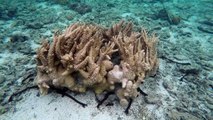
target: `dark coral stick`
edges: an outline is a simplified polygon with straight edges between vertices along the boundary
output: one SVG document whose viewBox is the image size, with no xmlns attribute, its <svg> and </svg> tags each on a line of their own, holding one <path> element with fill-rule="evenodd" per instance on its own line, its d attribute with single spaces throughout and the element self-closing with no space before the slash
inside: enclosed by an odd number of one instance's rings
<svg viewBox="0 0 213 120">
<path fill-rule="evenodd" d="M 106 94 L 102 100 L 98 103 L 97 108 L 101 107 L 99 106 L 102 105 L 105 100 L 107 100 L 107 99 L 110 95 L 115 94 L 114 91 L 113 91 L 106 93 Z"/>
<path fill-rule="evenodd" d="M 133 100 L 134 99 L 130 98 L 128 105 L 124 112 L 127 114 L 129 113 L 129 110 L 132 104 Z"/>
</svg>

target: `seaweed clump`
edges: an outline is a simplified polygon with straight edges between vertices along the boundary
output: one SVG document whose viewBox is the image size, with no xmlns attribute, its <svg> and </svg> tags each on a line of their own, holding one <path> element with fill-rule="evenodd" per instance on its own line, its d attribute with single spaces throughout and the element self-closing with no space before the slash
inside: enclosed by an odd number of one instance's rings
<svg viewBox="0 0 213 120">
<path fill-rule="evenodd" d="M 36 82 L 42 94 L 47 94 L 51 85 L 57 88 L 67 88 L 72 91 L 81 93 L 92 89 L 96 94 L 100 94 L 106 91 L 113 91 L 119 99 L 122 106 L 126 106 L 128 102 L 138 96 L 138 88 L 144 81 L 145 76 L 154 75 L 158 67 L 157 51 L 156 50 L 157 37 L 153 35 L 149 37 L 146 31 L 142 30 L 139 32 L 134 32 L 132 23 L 125 23 L 124 21 L 120 21 L 119 23 L 108 29 L 96 25 L 92 25 L 77 23 L 73 24 L 66 29 L 64 33 L 54 35 L 52 43 L 44 42 L 37 52 L 37 73 Z"/>
</svg>

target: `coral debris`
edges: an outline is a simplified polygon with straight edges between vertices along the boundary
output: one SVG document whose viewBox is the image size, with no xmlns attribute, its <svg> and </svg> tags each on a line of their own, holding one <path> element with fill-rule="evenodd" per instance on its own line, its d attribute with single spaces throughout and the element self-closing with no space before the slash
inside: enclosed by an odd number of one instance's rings
<svg viewBox="0 0 213 120">
<path fill-rule="evenodd" d="M 150 38 L 144 29 L 143 31 L 139 32 L 134 32 L 132 23 L 125 24 L 123 20 L 119 22 L 109 29 L 102 28 L 96 25 L 91 25 L 76 23 L 67 28 L 65 32 L 59 35 L 55 34 L 53 39 L 53 43 L 44 42 L 37 52 L 37 74 L 36 81 L 40 89 L 41 93 L 46 94 L 50 86 L 61 87 L 65 87 L 72 91 L 79 92 L 84 92 L 91 88 L 97 95 L 105 91 L 115 91 L 122 105 L 126 106 L 131 98 L 132 100 L 139 95 L 137 90 L 140 84 L 144 82 L 144 77 L 155 73 L 158 66 L 157 52 L 156 49 L 157 38 L 153 34 Z"/>
</svg>

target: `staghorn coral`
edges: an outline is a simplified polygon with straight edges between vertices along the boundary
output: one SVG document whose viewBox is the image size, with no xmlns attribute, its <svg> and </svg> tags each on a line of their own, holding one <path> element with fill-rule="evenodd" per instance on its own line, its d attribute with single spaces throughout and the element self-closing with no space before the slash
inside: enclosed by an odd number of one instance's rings
<svg viewBox="0 0 213 120">
<path fill-rule="evenodd" d="M 110 84 L 112 85 L 116 83 L 120 83 L 122 84 L 120 89 L 118 89 L 116 93 L 120 100 L 121 105 L 127 105 L 128 103 L 128 99 L 137 97 L 138 95 L 137 88 L 138 88 L 140 84 L 144 82 L 145 75 L 151 75 L 155 74 L 158 67 L 158 63 L 156 47 L 157 39 L 153 34 L 152 37 L 148 37 L 146 32 L 147 31 L 143 30 L 139 33 L 140 32 L 133 32 L 132 29 L 132 25 L 133 24 L 129 23 L 124 27 L 122 27 L 124 23 L 122 20 L 121 22 L 115 25 L 110 29 L 106 32 L 108 36 L 112 36 L 111 39 L 116 45 L 117 48 L 118 46 L 118 51 L 121 58 L 120 65 L 115 65 L 113 69 L 114 70 L 109 71 L 108 73 L 108 77 L 107 77 Z"/>
<path fill-rule="evenodd" d="M 139 85 L 144 82 L 145 75 L 146 76 L 155 74 L 158 67 L 158 63 L 156 47 L 157 39 L 154 35 L 148 38 L 146 31 L 136 32 L 133 31 L 132 23 L 125 24 L 123 20 L 109 29 L 102 28 L 96 25 L 89 25 L 76 23 L 68 27 L 64 33 L 59 35 L 55 34 L 53 39 L 53 43 L 44 42 L 37 52 L 37 74 L 36 81 L 42 94 L 47 94 L 48 89 L 51 85 L 59 88 L 64 87 L 77 92 L 84 92 L 91 88 L 97 95 L 105 91 L 115 91 L 115 92 L 123 106 L 127 105 L 129 100 L 138 96 L 138 91 Z"/>
</svg>

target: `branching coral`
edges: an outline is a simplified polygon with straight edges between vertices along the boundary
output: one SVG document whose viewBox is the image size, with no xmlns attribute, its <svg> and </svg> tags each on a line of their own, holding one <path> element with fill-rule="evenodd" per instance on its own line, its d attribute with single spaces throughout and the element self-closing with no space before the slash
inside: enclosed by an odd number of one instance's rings
<svg viewBox="0 0 213 120">
<path fill-rule="evenodd" d="M 145 30 L 138 32 L 133 32 L 132 23 L 125 24 L 123 20 L 109 29 L 107 29 L 94 25 L 89 25 L 77 23 L 68 27 L 64 33 L 59 35 L 55 35 L 51 44 L 46 41 L 44 42 L 37 52 L 37 76 L 36 81 L 40 89 L 41 93 L 46 94 L 48 90 L 49 86 L 61 87 L 65 87 L 73 91 L 80 92 L 84 92 L 90 89 L 94 90 L 97 95 L 105 91 L 115 91 L 120 101 L 121 105 L 126 105 L 130 99 L 132 99 L 138 96 L 137 89 L 142 82 L 143 84 L 145 76 L 155 73 L 158 67 L 158 63 L 156 47 L 157 39 L 154 35 L 149 38 Z"/>
<path fill-rule="evenodd" d="M 109 30 L 107 31 L 107 35 L 112 36 L 111 39 L 116 45 L 116 46 L 121 57 L 120 65 L 115 65 L 113 69 L 114 70 L 109 71 L 108 74 L 108 80 L 111 85 L 115 83 L 121 83 L 122 87 L 121 88 L 117 90 L 117 96 L 119 97 L 121 105 L 125 105 L 128 103 L 128 99 L 137 97 L 138 94 L 137 89 L 141 83 L 143 83 L 145 75 L 151 74 L 155 74 L 156 71 L 158 66 L 157 53 L 156 48 L 157 38 L 153 35 L 152 37 L 148 37 L 146 31 L 142 30 L 140 33 L 132 31 L 132 24 L 128 23 L 126 26 L 122 27 L 124 23 L 122 20 L 121 22 L 113 27 Z"/>
</svg>

